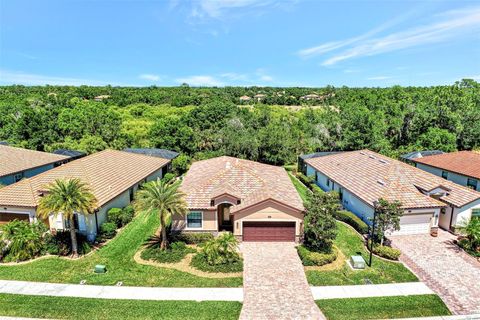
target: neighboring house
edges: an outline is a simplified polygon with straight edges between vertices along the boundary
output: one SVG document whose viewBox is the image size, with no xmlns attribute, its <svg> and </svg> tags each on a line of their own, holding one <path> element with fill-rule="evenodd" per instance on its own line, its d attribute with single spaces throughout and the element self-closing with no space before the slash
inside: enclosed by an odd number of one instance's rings
<svg viewBox="0 0 480 320">
<path fill-rule="evenodd" d="M 68 156 L 54 154 L 9 146 L 0 144 L 0 184 L 5 185 L 9 185 L 19 181 L 25 178 L 29 178 L 58 166 L 70 160 Z"/>
<path fill-rule="evenodd" d="M 244 95 L 245 96 L 242 96 L 238 99 L 242 102 L 247 102 L 251 100 L 252 98 L 248 96 Z"/>
<path fill-rule="evenodd" d="M 141 154 L 156 157 L 172 160 L 179 156 L 179 153 L 177 152 L 165 149 L 151 148 L 125 148 L 124 151 L 137 154 Z M 172 169 L 172 164 L 170 161 L 168 165 L 164 167 L 162 175 L 164 176 L 166 173 Z"/>
<path fill-rule="evenodd" d="M 434 155 L 444 154 L 444 152 L 440 150 L 424 150 L 422 151 L 416 151 L 401 155 L 400 158 L 403 161 L 412 164 L 414 163 L 414 159 L 426 157 Z"/>
<path fill-rule="evenodd" d="M 47 185 L 58 179 L 78 178 L 88 184 L 98 201 L 98 208 L 94 214 L 85 215 L 79 212 L 76 216 L 76 227 L 80 233 L 85 234 L 91 239 L 95 237 L 101 224 L 107 219 L 107 211 L 114 207 L 119 208 L 127 206 L 133 199 L 134 193 L 142 183 L 162 177 L 162 169 L 170 163 L 169 159 L 148 156 L 113 150 L 106 150 L 78 159 L 30 178 L 26 179 L 0 189 L 0 223 L 10 221 L 14 219 L 24 220 L 32 222 L 37 220 L 36 209 L 41 198 L 47 190 Z M 68 222 L 63 219 L 62 214 L 55 216 L 51 215 L 46 223 L 53 229 L 63 229 L 68 227 Z"/>
<path fill-rule="evenodd" d="M 64 149 L 58 149 L 52 152 L 54 154 L 68 156 L 70 161 L 73 160 L 78 159 L 87 155 L 85 152 L 78 151 L 74 150 Z"/>
<path fill-rule="evenodd" d="M 412 159 L 412 160 L 417 168 L 439 176 L 443 178 L 461 185 L 466 186 L 474 190 L 480 191 L 480 153 L 472 151 L 461 151 L 457 152 L 447 153 L 425 157 Z"/>
<path fill-rule="evenodd" d="M 298 171 L 305 175 L 307 175 L 307 165 L 305 161 L 305 160 L 335 154 L 342 152 L 343 151 L 333 151 L 329 152 L 317 152 L 309 154 L 306 154 L 298 156 L 298 168 L 297 166 Z"/>
<path fill-rule="evenodd" d="M 102 101 L 106 99 L 109 99 L 110 97 L 110 95 L 100 95 L 93 98 L 95 99 L 93 100 L 98 101 Z"/>
<path fill-rule="evenodd" d="M 455 226 L 469 220 L 472 215 L 477 213 L 480 208 L 480 193 L 446 180 L 397 160 L 392 159 L 368 150 L 361 150 L 313 158 L 305 160 L 307 167 L 307 175 L 314 175 L 317 185 L 325 191 L 333 190 L 338 191 L 343 206 L 354 213 L 366 222 L 370 224 L 374 211 L 374 202 L 381 198 L 391 201 L 397 200 L 401 202 L 404 214 L 400 222 L 401 229 L 394 234 L 411 234 L 428 233 L 431 229 L 439 226 L 445 229 L 454 231 Z"/>
<path fill-rule="evenodd" d="M 183 217 L 179 216 L 173 216 L 173 229 L 191 232 L 208 232 L 215 233 L 225 230 L 232 231 L 239 240 L 248 241 L 299 241 L 303 230 L 303 221 L 304 209 L 302 201 L 284 168 L 251 161 L 225 156 L 193 163 L 183 180 L 181 190 L 186 193 L 186 199 L 190 213 Z"/>
</svg>

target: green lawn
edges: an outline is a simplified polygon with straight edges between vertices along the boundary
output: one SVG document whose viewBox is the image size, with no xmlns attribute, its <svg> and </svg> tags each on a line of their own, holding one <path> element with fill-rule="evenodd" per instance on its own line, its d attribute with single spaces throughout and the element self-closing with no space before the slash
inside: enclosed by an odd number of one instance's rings
<svg viewBox="0 0 480 320">
<path fill-rule="evenodd" d="M 370 298 L 338 299 L 319 300 L 315 302 L 329 320 L 345 320 L 368 319 L 390 319 L 399 318 L 422 317 L 450 315 L 450 312 L 441 299 L 436 295 L 419 295 L 415 296 L 403 296 Z"/>
<path fill-rule="evenodd" d="M 308 195 L 311 191 L 300 181 L 289 172 L 288 173 L 290 178 L 292 182 L 300 196 L 304 203 L 305 202 L 306 202 L 308 198 Z"/>
<path fill-rule="evenodd" d="M 331 285 L 342 285 L 365 284 L 365 279 L 369 279 L 373 284 L 401 282 L 409 282 L 418 281 L 417 277 L 402 264 L 400 263 L 386 261 L 373 256 L 372 268 L 368 267 L 364 270 L 353 270 L 345 264 L 338 270 L 306 271 L 307 278 L 309 283 L 316 286 Z M 356 231 L 342 223 L 337 222 L 338 230 L 337 238 L 334 242 L 337 247 L 343 252 L 347 259 L 352 255 L 361 254 L 368 263 L 368 253 L 363 244 L 363 241 Z"/>
<path fill-rule="evenodd" d="M 133 260 L 133 256 L 148 237 L 153 234 L 159 224 L 158 217 L 154 215 L 140 214 L 120 233 L 107 245 L 91 255 L 75 261 L 54 257 L 38 260 L 27 264 L 10 266 L 0 265 L 0 279 L 9 280 L 16 280 L 67 283 L 79 283 L 82 279 L 87 280 L 87 284 L 113 285 L 120 280 L 127 286 L 151 286 L 174 287 L 237 287 L 242 285 L 242 277 L 217 279 L 200 277 L 187 273 L 181 272 L 176 270 L 138 264 Z M 107 268 L 107 274 L 94 274 L 93 269 L 96 264 L 104 264 Z"/>
<path fill-rule="evenodd" d="M 134 300 L 117 300 L 82 298 L 62 297 L 35 296 L 4 294 L 0 294 L 0 316 L 6 316 L 65 319 L 238 319 L 242 304 L 238 302 L 208 301 L 203 302 L 187 301 L 156 301 Z"/>
</svg>

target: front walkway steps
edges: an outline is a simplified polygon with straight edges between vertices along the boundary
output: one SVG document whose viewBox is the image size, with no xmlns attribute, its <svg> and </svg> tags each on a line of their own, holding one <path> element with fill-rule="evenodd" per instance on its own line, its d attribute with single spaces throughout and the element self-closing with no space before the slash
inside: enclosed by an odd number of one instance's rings
<svg viewBox="0 0 480 320">
<path fill-rule="evenodd" d="M 422 282 L 410 282 L 408 283 L 396 283 L 388 284 L 366 285 L 352 285 L 316 287 L 311 287 L 312 292 L 315 300 L 343 298 L 359 298 L 374 297 L 397 296 L 419 295 L 432 294 L 435 293 Z"/>
<path fill-rule="evenodd" d="M 0 293 L 53 296 L 113 299 L 142 300 L 182 300 L 205 301 L 243 301 L 243 292 L 242 288 L 176 288 L 113 286 L 83 285 L 46 283 L 17 281 L 12 281 L 0 280 Z"/>
</svg>

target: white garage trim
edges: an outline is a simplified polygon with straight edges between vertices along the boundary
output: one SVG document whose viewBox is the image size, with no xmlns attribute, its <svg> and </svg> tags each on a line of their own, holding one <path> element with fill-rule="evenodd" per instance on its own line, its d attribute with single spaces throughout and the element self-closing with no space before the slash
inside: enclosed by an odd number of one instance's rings
<svg viewBox="0 0 480 320">
<path fill-rule="evenodd" d="M 400 230 L 392 233 L 394 235 L 399 235 L 420 234 L 429 233 L 433 217 L 434 217 L 434 212 L 430 212 L 426 213 L 412 214 L 407 214 L 403 215 L 400 219 Z"/>
</svg>

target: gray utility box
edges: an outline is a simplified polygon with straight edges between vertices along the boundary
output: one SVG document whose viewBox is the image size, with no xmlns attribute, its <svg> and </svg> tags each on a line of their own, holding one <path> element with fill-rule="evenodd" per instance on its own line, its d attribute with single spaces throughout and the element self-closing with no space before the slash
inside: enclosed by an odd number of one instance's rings
<svg viewBox="0 0 480 320">
<path fill-rule="evenodd" d="M 362 256 L 356 255 L 352 256 L 351 256 L 350 260 L 351 266 L 355 269 L 365 269 L 366 263 Z"/>
<path fill-rule="evenodd" d="M 106 273 L 106 266 L 104 265 L 96 265 L 94 269 L 94 272 L 97 273 Z"/>
</svg>

